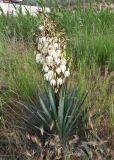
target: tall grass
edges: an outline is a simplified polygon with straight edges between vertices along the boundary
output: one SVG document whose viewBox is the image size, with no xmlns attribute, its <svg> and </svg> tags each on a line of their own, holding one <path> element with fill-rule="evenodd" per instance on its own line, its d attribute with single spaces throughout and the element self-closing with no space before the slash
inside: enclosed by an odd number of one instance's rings
<svg viewBox="0 0 114 160">
<path fill-rule="evenodd" d="M 23 40 L 30 41 L 32 37 L 32 33 L 33 29 L 35 29 L 36 28 L 38 23 L 40 20 L 40 16 L 36 16 L 34 17 L 27 11 L 26 10 L 26 15 L 24 16 L 22 12 L 22 8 L 20 6 L 20 8 L 16 10 L 17 14 L 17 16 L 13 16 L 13 14 L 11 15 L 5 15 L 1 9 L 0 22 L 0 32 L 11 38 L 14 37 L 18 40 L 25 39 Z"/>
<path fill-rule="evenodd" d="M 29 46 L 28 49 L 24 43 L 25 42 L 20 42 L 16 43 L 15 41 L 13 42 L 7 42 L 5 41 L 0 43 L 4 44 L 2 45 L 4 46 L 2 51 L 0 53 L 1 63 L 1 67 L 0 69 L 2 77 L 1 78 L 1 86 L 6 86 L 7 89 L 10 94 L 17 94 L 22 98 L 32 97 L 36 95 L 37 93 L 37 89 L 38 83 L 41 84 L 43 84 L 42 79 L 40 68 L 34 63 L 35 59 L 35 57 L 33 51 Z M 3 88 L 4 91 L 4 87 L 0 87 Z"/>
<path fill-rule="evenodd" d="M 56 13 L 51 16 L 55 19 L 59 19 L 59 28 L 64 28 L 67 34 L 69 40 L 68 43 L 68 54 L 73 56 L 74 65 L 75 63 L 77 65 L 79 61 L 83 61 L 88 65 L 90 65 L 94 63 L 101 67 L 101 66 L 105 66 L 109 65 L 111 69 L 114 65 L 113 61 L 114 59 L 114 53 L 113 55 L 114 49 L 113 37 L 114 31 L 114 27 L 113 29 L 114 23 L 114 13 L 113 13 L 108 10 L 103 11 L 103 10 L 99 12 L 99 11 L 92 8 L 85 9 L 79 8 L 77 8 L 73 10 L 64 10 L 58 14 Z"/>
<path fill-rule="evenodd" d="M 59 9 L 54 8 L 50 15 L 58 22 L 58 29 L 65 29 L 67 37 L 68 37 L 67 54 L 73 57 L 73 62 L 76 67 L 80 62 L 85 63 L 89 66 L 91 66 L 94 62 L 99 67 L 109 66 L 109 70 L 113 70 L 114 64 L 114 53 L 113 55 L 114 49 L 113 37 L 114 31 L 114 12 L 109 11 L 108 9 L 99 11 L 98 9 L 95 9 L 91 7 L 91 6 L 85 9 L 81 7 L 77 6 L 76 8 L 72 9 L 73 8 L 66 9 L 62 7 Z M 20 8 L 18 12 L 18 16 L 16 17 L 9 16 L 3 15 L 5 14 L 0 15 L 0 31 L 11 38 L 14 37 L 18 40 L 23 39 L 28 42 L 32 41 L 32 32 L 37 26 L 41 19 L 41 15 L 40 14 L 36 17 L 31 16 L 27 11 L 27 16 L 23 16 L 23 15 Z"/>
</svg>

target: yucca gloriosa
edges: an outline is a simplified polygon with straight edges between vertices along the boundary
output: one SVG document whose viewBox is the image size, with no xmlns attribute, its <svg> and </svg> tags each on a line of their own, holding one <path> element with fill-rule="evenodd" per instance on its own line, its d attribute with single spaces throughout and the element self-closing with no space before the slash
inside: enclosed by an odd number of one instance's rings
<svg viewBox="0 0 114 160">
<path fill-rule="evenodd" d="M 58 98 L 57 96 L 50 84 L 49 85 L 48 83 L 47 88 L 44 93 L 40 88 L 38 89 L 39 103 L 36 105 L 26 103 L 22 103 L 18 102 L 17 103 L 23 106 L 29 114 L 29 117 L 25 115 L 23 115 L 19 121 L 20 125 L 22 119 L 25 123 L 24 127 L 23 128 L 21 124 L 22 129 L 24 129 L 25 133 L 30 133 L 28 134 L 37 136 L 40 141 L 42 147 L 50 143 L 50 140 L 53 140 L 53 143 L 55 143 L 55 148 L 57 143 L 59 142 L 60 147 L 64 149 L 69 146 L 70 146 L 74 147 L 77 143 L 77 145 L 80 144 L 81 146 L 81 141 L 86 141 L 87 135 L 89 133 L 89 129 L 88 122 L 89 121 L 88 117 L 89 111 L 88 113 L 89 108 L 85 108 L 83 104 L 87 95 L 87 94 L 83 95 L 80 99 L 79 96 L 78 92 L 75 88 L 67 87 L 66 83 L 62 87 Z M 55 142 L 55 138 L 58 142 Z M 75 138 L 75 143 L 74 141 Z"/>
<path fill-rule="evenodd" d="M 34 152 L 38 156 L 42 155 L 46 156 L 50 159 L 60 159 L 60 160 L 64 159 L 65 154 L 65 150 L 67 149 L 74 152 L 76 156 L 81 152 L 80 156 L 84 156 L 84 160 L 85 158 L 94 160 L 95 154 L 92 159 L 91 156 L 92 150 L 94 154 L 94 152 L 102 153 L 102 155 L 106 155 L 102 149 L 106 150 L 106 147 L 97 135 L 90 125 L 90 119 L 94 120 L 96 115 L 94 113 L 93 118 L 90 114 L 94 106 L 89 107 L 84 104 L 87 94 L 87 93 L 81 96 L 79 92 L 75 89 L 65 83 L 62 87 L 58 98 L 54 90 L 48 82 L 46 89 L 38 89 L 39 102 L 36 105 L 36 101 L 33 103 L 23 102 L 19 101 L 15 101 L 15 106 L 22 112 L 15 117 L 17 122 L 17 116 L 19 117 L 18 126 L 26 136 L 28 143 L 25 138 L 24 143 L 28 146 L 29 142 L 33 150 L 33 153 L 29 153 L 29 155 L 34 156 Z M 23 107 L 26 111 L 24 113 Z"/>
<path fill-rule="evenodd" d="M 42 133 L 48 137 L 53 136 L 58 134 L 61 142 L 61 144 L 66 145 L 69 140 L 75 135 L 79 135 L 84 138 L 84 130 L 87 129 L 87 116 L 84 117 L 85 113 L 86 112 L 84 108 L 81 107 L 84 105 L 82 105 L 86 97 L 86 95 L 84 95 L 80 100 L 79 98 L 76 89 L 69 89 L 71 88 L 66 89 L 66 87 L 63 87 L 61 90 L 59 99 L 58 100 L 53 89 L 49 84 L 45 93 L 41 93 L 43 92 L 39 89 L 39 101 L 40 101 L 39 105 L 34 108 L 34 106 L 30 105 L 28 106 L 24 105 L 28 111 L 32 115 L 32 119 L 33 121 L 26 122 L 32 126 L 33 126 L 41 132 L 41 128 L 42 128 L 44 133 Z"/>
</svg>

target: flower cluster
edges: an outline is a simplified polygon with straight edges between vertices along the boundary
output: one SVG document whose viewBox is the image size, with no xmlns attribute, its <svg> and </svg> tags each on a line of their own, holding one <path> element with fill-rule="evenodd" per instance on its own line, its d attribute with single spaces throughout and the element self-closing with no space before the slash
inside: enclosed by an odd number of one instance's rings
<svg viewBox="0 0 114 160">
<path fill-rule="evenodd" d="M 39 33 L 36 37 L 36 33 L 35 36 L 35 47 L 36 61 L 37 63 L 41 63 L 43 65 L 44 77 L 45 80 L 50 82 L 51 86 L 55 89 L 55 92 L 58 92 L 60 88 L 64 83 L 66 79 L 70 75 L 69 66 L 68 62 L 65 57 L 65 52 L 66 40 L 64 35 L 64 31 L 58 32 L 56 30 L 56 24 L 46 15 L 44 19 L 44 21 L 39 27 Z"/>
</svg>

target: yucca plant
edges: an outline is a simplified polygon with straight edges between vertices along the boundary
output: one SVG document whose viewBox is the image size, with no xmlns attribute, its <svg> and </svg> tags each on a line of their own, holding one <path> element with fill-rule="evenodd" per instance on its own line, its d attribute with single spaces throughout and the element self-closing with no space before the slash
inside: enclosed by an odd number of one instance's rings
<svg viewBox="0 0 114 160">
<path fill-rule="evenodd" d="M 19 122 L 20 123 L 23 130 L 27 133 L 35 135 L 39 138 L 40 138 L 40 142 L 43 147 L 45 147 L 46 142 L 50 143 L 50 138 L 51 140 L 52 138 L 55 143 L 55 147 L 56 145 L 56 138 L 58 139 L 60 147 L 64 148 L 65 149 L 68 145 L 73 143 L 71 141 L 75 139 L 75 143 L 79 144 L 78 143 L 78 139 L 80 139 L 79 145 L 80 143 L 81 145 L 81 141 L 86 141 L 86 136 L 89 132 L 88 120 L 88 116 L 87 116 L 89 112 L 87 113 L 88 109 L 84 109 L 83 104 L 87 94 L 83 95 L 84 96 L 80 99 L 78 93 L 75 88 L 73 89 L 72 90 L 69 86 L 67 89 L 66 85 L 61 88 L 59 99 L 57 99 L 56 95 L 52 87 L 48 84 L 47 90 L 43 94 L 40 88 L 38 91 L 39 99 L 39 104 L 35 105 L 18 102 L 17 103 L 22 105 L 27 111 L 29 114 L 30 119 L 29 117 L 28 119 L 25 114 L 20 118 L 25 121 L 24 126 L 23 128 L 20 119 Z"/>
<path fill-rule="evenodd" d="M 45 134 L 46 136 L 47 137 L 53 136 L 58 134 L 62 145 L 66 145 L 69 140 L 75 135 L 80 135 L 80 137 L 84 139 L 85 137 L 85 130 L 88 130 L 87 123 L 87 112 L 83 107 L 82 109 L 82 105 L 86 97 L 86 95 L 85 95 L 81 98 L 79 98 L 78 93 L 76 90 L 77 89 L 72 89 L 70 88 L 66 89 L 66 87 L 61 89 L 60 96 L 58 101 L 57 103 L 57 99 L 52 87 L 49 85 L 45 94 L 39 89 L 39 101 L 40 101 L 39 105 L 35 106 L 35 107 L 32 105 L 27 105 L 25 104 L 24 106 L 31 115 L 32 116 L 32 120 L 28 121 L 25 122 L 31 126 L 33 126 L 41 132 L 41 128 L 44 136 Z M 84 116 L 85 114 L 86 111 L 86 116 Z"/>
<path fill-rule="evenodd" d="M 87 107 L 84 103 L 86 99 L 87 93 L 81 96 L 80 95 L 76 88 L 72 88 L 66 84 L 62 87 L 60 92 L 59 99 L 57 98 L 54 90 L 50 84 L 48 84 L 44 92 L 39 88 L 38 91 L 39 102 L 36 104 L 31 103 L 15 102 L 16 106 L 21 110 L 25 109 L 26 114 L 19 116 L 18 127 L 26 134 L 27 139 L 24 143 L 31 148 L 30 153 L 27 149 L 27 155 L 34 156 L 44 156 L 44 160 L 47 156 L 50 159 L 65 159 L 67 156 L 66 150 L 70 150 L 70 154 L 74 157 L 85 159 L 85 158 L 93 160 L 95 158 L 101 157 L 105 155 L 106 150 L 106 146 L 102 140 L 98 137 L 93 127 L 94 127 L 93 123 L 95 123 L 95 119 L 98 114 L 91 115 L 94 106 Z"/>
<path fill-rule="evenodd" d="M 75 139 L 75 143 L 77 143 L 79 137 L 84 140 L 86 140 L 86 135 L 88 131 L 88 124 L 87 113 L 86 109 L 82 108 L 83 103 L 87 95 L 87 94 L 83 95 L 80 99 L 80 93 L 79 95 L 75 87 L 67 87 L 67 80 L 70 75 L 70 66 L 65 53 L 66 39 L 64 35 L 64 30 L 59 33 L 56 30 L 56 24 L 51 20 L 49 16 L 44 15 L 44 21 L 39 27 L 39 33 L 37 34 L 35 33 L 35 45 L 36 62 L 41 64 L 43 66 L 44 78 L 47 83 L 47 89 L 43 92 L 40 88 L 38 89 L 39 103 L 36 105 L 17 102 L 23 105 L 30 115 L 30 118 L 25 117 L 25 114 L 20 118 L 23 119 L 25 123 L 24 129 L 27 133 L 31 134 L 35 134 L 40 140 L 40 144 L 43 148 L 47 146 L 50 148 L 54 146 L 56 153 L 54 157 L 59 157 L 62 159 L 64 149 L 73 143 L 71 141 Z M 52 140 L 53 142 L 54 145 L 52 145 Z"/>
</svg>

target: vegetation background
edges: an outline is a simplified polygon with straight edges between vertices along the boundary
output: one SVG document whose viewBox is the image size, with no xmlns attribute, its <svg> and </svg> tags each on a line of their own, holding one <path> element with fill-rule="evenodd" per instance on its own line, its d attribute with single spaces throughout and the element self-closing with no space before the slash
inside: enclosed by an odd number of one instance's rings
<svg viewBox="0 0 114 160">
<path fill-rule="evenodd" d="M 86 100 L 86 105 L 94 105 L 95 107 L 94 112 L 100 112 L 100 117 L 96 121 L 96 125 L 100 131 L 100 136 L 104 138 L 104 141 L 108 137 L 113 140 L 114 124 L 114 57 L 114 10 L 110 6 L 109 0 L 105 4 L 103 0 L 103 4 L 101 8 L 99 8 L 99 3 L 97 3 L 96 7 L 91 6 L 94 3 L 88 3 L 88 7 L 82 7 L 80 3 L 73 7 L 69 6 L 65 7 L 61 6 L 58 2 L 56 7 L 52 9 L 50 15 L 57 23 L 57 31 L 64 29 L 67 37 L 68 38 L 66 54 L 72 60 L 71 64 L 71 68 L 72 74 L 71 73 L 70 83 L 75 84 L 81 93 L 88 90 L 88 96 Z M 45 87 L 45 83 L 43 79 L 41 67 L 40 65 L 36 65 L 35 61 L 35 57 L 33 49 L 33 32 L 38 26 L 43 18 L 39 14 L 35 17 L 31 16 L 27 11 L 26 17 L 22 15 L 21 8 L 17 11 L 19 16 L 15 17 L 11 15 L 5 15 L 3 12 L 0 16 L 0 109 L 1 131 L 5 133 L 6 132 L 5 138 L 8 138 L 7 132 L 12 132 L 15 130 L 10 122 L 14 121 L 11 118 L 13 117 L 11 111 L 9 114 L 9 105 L 13 98 L 30 101 L 37 101 L 37 90 L 38 84 Z M 114 147 L 112 143 L 114 141 L 111 140 L 110 144 L 112 148 Z M 33 3 L 33 1 L 28 1 L 23 3 Z M 10 104 L 10 108 L 12 107 Z"/>
</svg>

